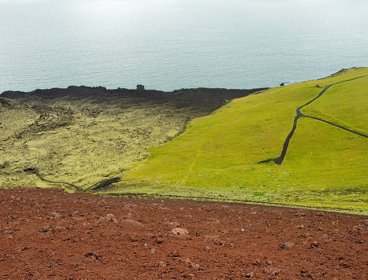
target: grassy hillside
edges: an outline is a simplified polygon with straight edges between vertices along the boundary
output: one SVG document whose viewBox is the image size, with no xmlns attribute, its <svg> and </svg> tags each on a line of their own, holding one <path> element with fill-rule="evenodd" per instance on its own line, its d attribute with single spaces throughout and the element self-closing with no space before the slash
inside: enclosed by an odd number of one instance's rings
<svg viewBox="0 0 368 280">
<path fill-rule="evenodd" d="M 120 193 L 132 193 L 210 198 L 331 208 L 368 214 L 368 75 L 368 68 L 360 68 L 341 72 L 325 79 L 310 81 L 269 90 L 265 92 L 234 100 L 211 115 L 192 121 L 185 133 L 165 145 L 150 150 L 151 155 L 149 159 L 140 163 L 124 174 L 124 182 L 109 192 Z M 285 140 L 291 131 L 298 106 L 300 111 L 295 130 L 291 138 L 282 162 L 277 162 L 276 158 L 280 157 Z"/>
</svg>

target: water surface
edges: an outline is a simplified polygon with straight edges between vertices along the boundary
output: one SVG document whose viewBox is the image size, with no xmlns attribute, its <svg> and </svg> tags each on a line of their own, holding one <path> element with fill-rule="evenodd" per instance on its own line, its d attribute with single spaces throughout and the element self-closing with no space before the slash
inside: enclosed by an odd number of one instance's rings
<svg viewBox="0 0 368 280">
<path fill-rule="evenodd" d="M 140 82 L 151 88 L 169 90 L 185 87 L 213 87 L 246 88 L 276 85 L 283 81 L 299 81 L 324 76 L 343 68 L 355 66 L 368 66 L 368 2 L 360 0 L 177 0 L 0 0 L 0 90 L 32 90 L 36 88 L 65 87 L 71 85 L 105 86 L 109 88 L 124 87 L 133 87 Z"/>
</svg>

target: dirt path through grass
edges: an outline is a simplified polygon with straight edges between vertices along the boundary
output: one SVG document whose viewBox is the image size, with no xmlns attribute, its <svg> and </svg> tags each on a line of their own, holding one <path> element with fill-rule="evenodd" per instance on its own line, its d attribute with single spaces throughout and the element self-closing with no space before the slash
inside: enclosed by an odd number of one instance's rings
<svg viewBox="0 0 368 280">
<path fill-rule="evenodd" d="M 306 115 L 304 115 L 305 118 L 309 118 L 315 120 L 325 123 L 338 128 L 354 134 L 365 138 L 368 138 L 368 135 L 365 134 L 360 132 L 356 131 L 350 129 L 334 123 L 323 119 L 322 118 Z"/>
<path fill-rule="evenodd" d="M 294 135 L 297 128 L 298 122 L 300 118 L 304 117 L 320 121 L 333 126 L 362 137 L 368 138 L 368 136 L 362 133 L 343 127 L 339 125 L 322 119 L 317 117 L 309 116 L 302 114 L 301 110 L 314 102 L 324 95 L 330 88 L 336 85 L 360 79 L 368 75 L 361 76 L 346 80 L 335 83 L 325 86 L 323 90 L 314 98 L 306 103 L 300 106 L 296 110 L 296 115 L 294 119 L 293 126 L 291 130 L 287 136 L 284 142 L 282 150 L 280 156 L 276 158 L 267 159 L 259 162 L 260 163 L 264 163 L 273 162 L 278 165 L 281 165 L 283 162 L 287 153 L 290 143 L 290 142 Z"/>
<path fill-rule="evenodd" d="M 77 191 L 77 192 L 90 191 L 95 191 L 100 189 L 117 182 L 121 181 L 121 178 L 119 177 L 107 178 L 109 179 L 102 180 L 96 183 L 85 189 L 75 185 L 68 182 L 58 181 L 54 181 L 47 179 L 42 175 L 41 175 L 39 170 L 36 168 L 28 168 L 24 170 L 24 171 L 28 173 L 36 175 L 41 181 L 54 185 L 63 185 L 66 190 Z"/>
</svg>

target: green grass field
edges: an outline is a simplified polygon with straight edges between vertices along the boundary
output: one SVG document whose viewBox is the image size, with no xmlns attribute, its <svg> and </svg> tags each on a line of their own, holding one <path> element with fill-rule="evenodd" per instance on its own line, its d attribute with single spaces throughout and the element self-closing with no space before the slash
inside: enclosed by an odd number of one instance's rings
<svg viewBox="0 0 368 280">
<path fill-rule="evenodd" d="M 312 81 L 271 89 L 265 92 L 234 100 L 211 115 L 192 121 L 184 133 L 172 141 L 162 146 L 150 149 L 150 157 L 125 173 L 122 181 L 110 193 L 127 193 L 167 196 L 200 198 L 301 206 L 368 214 L 368 139 L 352 132 L 368 135 L 368 75 L 368 68 L 356 68 L 324 79 Z M 260 164 L 261 161 L 279 156 L 285 140 L 293 125 L 296 108 L 315 98 L 328 85 L 343 81 L 347 82 L 334 85 L 319 98 L 300 111 L 307 116 L 299 119 L 296 131 L 291 140 L 283 163 L 279 166 L 273 162 Z M 338 127 L 309 117 L 316 117 L 342 127 Z"/>
</svg>

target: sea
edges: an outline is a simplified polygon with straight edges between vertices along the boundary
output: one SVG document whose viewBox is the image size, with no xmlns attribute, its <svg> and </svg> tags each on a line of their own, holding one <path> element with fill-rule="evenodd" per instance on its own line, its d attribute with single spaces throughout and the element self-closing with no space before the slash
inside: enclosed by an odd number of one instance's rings
<svg viewBox="0 0 368 280">
<path fill-rule="evenodd" d="M 323 77 L 342 69 L 357 66 L 368 66 L 368 1 L 364 0 L 0 0 L 0 92 L 7 90 L 29 91 L 40 88 L 67 87 L 71 85 L 102 86 L 109 88 L 133 88 L 138 84 L 143 84 L 146 88 L 166 91 L 183 88 L 207 87 L 220 88 L 248 88 L 277 86 L 280 82 L 294 82 Z"/>
</svg>

